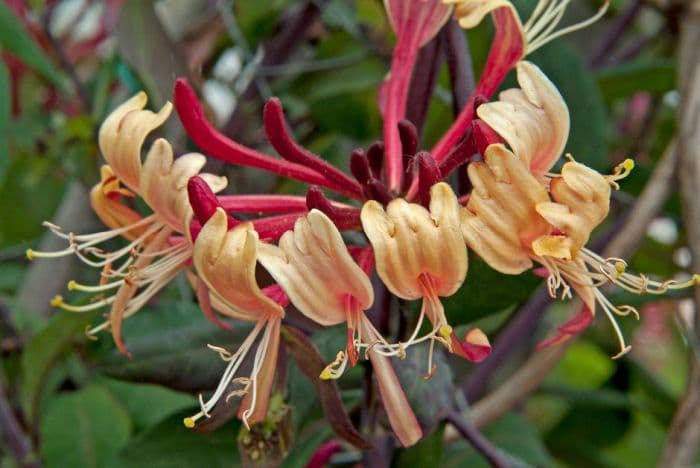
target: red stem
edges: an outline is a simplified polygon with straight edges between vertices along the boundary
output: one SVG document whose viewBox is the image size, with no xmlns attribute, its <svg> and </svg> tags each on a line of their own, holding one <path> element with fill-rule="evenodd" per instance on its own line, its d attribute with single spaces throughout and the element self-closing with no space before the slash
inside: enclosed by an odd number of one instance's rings
<svg viewBox="0 0 700 468">
<path fill-rule="evenodd" d="M 405 117 L 407 97 L 409 90 L 410 80 L 419 49 L 410 34 L 401 34 L 398 38 L 393 57 L 389 79 L 385 92 L 385 107 L 383 131 L 385 150 L 385 163 L 388 187 L 392 191 L 397 192 L 402 188 L 403 168 L 402 150 L 397 123 Z"/>
<path fill-rule="evenodd" d="M 252 221 L 255 229 L 258 232 L 260 239 L 268 242 L 277 240 L 287 231 L 293 229 L 295 223 L 297 219 L 307 214 L 307 211 L 299 211 L 301 212 L 296 212 L 257 219 Z"/>
<path fill-rule="evenodd" d="M 291 136 L 287 127 L 281 102 L 276 98 L 270 98 L 264 107 L 263 116 L 265 131 L 269 141 L 278 153 L 285 159 L 308 167 L 323 175 L 330 182 L 334 185 L 334 190 L 359 200 L 363 199 L 361 187 L 358 183 L 340 170 L 320 157 L 297 144 Z"/>
<path fill-rule="evenodd" d="M 201 106 L 194 91 L 183 77 L 175 81 L 174 96 L 174 104 L 181 121 L 191 139 L 205 152 L 217 159 L 232 164 L 239 164 L 257 168 L 303 182 L 320 185 L 334 190 L 335 186 L 325 177 L 314 170 L 304 166 L 275 158 L 239 144 L 223 135 L 208 122 Z"/>
<path fill-rule="evenodd" d="M 524 56 L 524 43 L 518 19 L 514 17 L 511 9 L 504 7 L 496 9 L 493 13 L 493 17 L 496 28 L 494 39 L 481 77 L 474 92 L 453 124 L 431 151 L 432 156 L 438 164 L 446 158 L 452 148 L 466 131 L 474 117 L 475 111 L 474 103 L 475 97 L 481 95 L 490 98 L 513 66 Z"/>
<path fill-rule="evenodd" d="M 302 196 L 282 195 L 220 195 L 218 199 L 220 206 L 229 212 L 248 213 L 286 213 L 292 211 L 297 211 L 306 209 L 306 198 Z"/>
</svg>

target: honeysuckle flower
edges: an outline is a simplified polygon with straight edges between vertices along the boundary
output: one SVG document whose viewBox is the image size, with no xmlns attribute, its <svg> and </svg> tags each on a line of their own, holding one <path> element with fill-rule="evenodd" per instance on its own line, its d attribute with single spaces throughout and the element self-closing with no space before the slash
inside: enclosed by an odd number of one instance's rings
<svg viewBox="0 0 700 468">
<path fill-rule="evenodd" d="M 442 162 L 468 129 L 474 117 L 474 109 L 477 97 L 489 98 L 497 89 L 509 71 L 520 61 L 529 54 L 553 40 L 566 34 L 586 27 L 604 15 L 610 2 L 605 1 L 596 14 L 588 19 L 561 29 L 557 29 L 570 0 L 539 0 L 529 19 L 523 24 L 511 1 L 505 0 L 443 0 L 446 4 L 454 4 L 454 16 L 462 27 L 468 29 L 480 23 L 486 14 L 491 13 L 496 30 L 489 54 L 485 63 L 484 70 L 477 83 L 475 91 L 453 124 L 431 151 L 432 156 L 438 163 Z"/>
<path fill-rule="evenodd" d="M 111 230 L 93 234 L 79 235 L 63 232 L 60 227 L 46 223 L 50 231 L 70 242 L 66 249 L 56 252 L 39 252 L 28 249 L 27 258 L 48 258 L 74 254 L 86 264 L 102 270 L 99 285 L 85 285 L 70 280 L 68 289 L 98 294 L 88 305 L 73 305 L 65 302 L 60 295 L 51 300 L 53 305 L 68 311 L 83 312 L 109 307 L 109 316 L 107 321 L 88 330 L 89 336 L 106 329 L 111 330 L 115 343 L 123 353 L 127 353 L 121 334 L 121 320 L 134 314 L 179 272 L 183 269 L 190 258 L 192 248 L 188 236 L 188 222 L 191 212 L 186 189 L 188 180 L 199 173 L 206 160 L 202 154 L 190 153 L 174 159 L 171 146 L 164 138 L 157 139 L 150 148 L 143 162 L 141 153 L 145 138 L 168 118 L 172 108 L 168 102 L 157 114 L 144 109 L 148 99 L 145 93 L 139 93 L 118 107 L 107 118 L 99 131 L 99 147 L 108 164 L 101 169 L 102 181 L 91 190 L 91 203 L 95 212 Z M 123 203 L 124 198 L 132 198 L 140 196 L 153 212 L 149 215 L 143 216 Z M 101 244 L 116 237 L 123 237 L 131 242 L 114 252 L 106 252 L 99 248 Z M 200 175 L 216 192 L 226 186 L 226 178 L 207 174 Z M 123 182 L 129 189 L 120 187 Z"/>
<path fill-rule="evenodd" d="M 603 284 L 612 283 L 630 292 L 660 294 L 668 290 L 687 287 L 698 282 L 697 274 L 690 282 L 680 283 L 672 280 L 662 282 L 654 281 L 643 275 L 635 276 L 626 272 L 626 262 L 617 258 L 605 259 L 584 247 L 592 231 L 608 214 L 611 187 L 617 188 L 617 182 L 634 167 L 630 159 L 617 167 L 612 175 L 604 176 L 570 158 L 558 176 L 552 174 L 544 181 L 532 174 L 527 161 L 507 149 L 501 144 L 492 144 L 485 150 L 484 161 L 470 164 L 468 171 L 473 190 L 466 207 L 462 209 L 462 231 L 466 244 L 495 270 L 508 274 L 518 274 L 532 267 L 534 261 L 545 267 L 549 274 L 547 281 L 550 294 L 555 297 L 560 290 L 562 298 L 570 297 L 572 287 L 585 304 L 583 311 L 560 329 L 557 336 L 545 344 L 563 340 L 586 327 L 599 305 L 610 321 L 619 341 L 620 351 L 615 357 L 623 356 L 629 349 L 616 321 L 615 316 L 637 315 L 636 309 L 628 305 L 614 306 L 599 289 Z"/>
<path fill-rule="evenodd" d="M 361 217 L 363 228 L 374 249 L 377 271 L 383 282 L 394 295 L 407 300 L 423 299 L 420 314 L 415 330 L 404 346 L 411 346 L 417 338 L 423 320 L 426 315 L 434 328 L 429 334 L 431 349 L 435 341 L 440 341 L 452 352 L 475 362 L 483 360 L 490 352 L 490 345 L 484 334 L 478 329 L 472 329 L 466 336 L 464 341 L 459 341 L 446 318 L 439 296 L 449 296 L 455 293 L 466 279 L 468 259 L 460 229 L 460 217 L 458 200 L 449 185 L 441 182 L 433 185 L 430 191 L 430 211 L 418 204 L 410 203 L 401 198 L 392 200 L 385 208 L 375 201 L 369 201 L 363 206 Z M 428 375 L 433 373 L 431 352 Z"/>
<path fill-rule="evenodd" d="M 402 188 L 403 168 L 401 143 L 399 137 L 397 125 L 405 116 L 410 81 L 419 50 L 423 46 L 434 37 L 449 18 L 452 8 L 438 0 L 383 0 L 388 17 L 397 37 L 397 42 L 393 51 L 391 69 L 379 91 L 379 104 L 384 120 L 384 142 L 386 154 L 386 165 L 388 188 L 397 192 Z"/>
<path fill-rule="evenodd" d="M 336 361 L 327 367 L 319 377 L 323 379 L 340 378 L 349 360 L 352 366 L 358 361 L 360 349 L 364 349 L 374 369 L 385 410 L 396 435 L 404 446 L 412 445 L 420 439 L 422 431 L 418 422 L 399 383 L 388 356 L 397 354 L 402 348 L 388 344 L 363 312 L 374 302 L 374 293 L 368 276 L 353 259 L 347 249 L 339 231 L 331 220 L 323 213 L 314 209 L 308 215 L 297 220 L 293 231 L 286 232 L 279 240 L 279 248 L 267 244 L 260 250 L 259 261 L 280 285 L 294 305 L 305 315 L 320 324 L 327 326 L 347 322 L 348 332 L 346 351 L 339 352 Z"/>
<path fill-rule="evenodd" d="M 570 121 L 568 109 L 563 99 L 555 86 L 536 65 L 526 61 L 521 61 L 516 65 L 517 77 L 520 88 L 507 89 L 499 94 L 499 100 L 480 105 L 476 110 L 477 116 L 501 136 L 516 155 L 527 163 L 533 174 L 542 175 L 548 171 L 561 156 L 568 138 Z"/>
<path fill-rule="evenodd" d="M 228 364 L 215 392 L 205 403 L 200 395 L 201 411 L 191 417 L 185 418 L 184 423 L 187 427 L 194 427 L 198 419 L 206 417 L 222 397 L 243 396 L 239 416 L 247 426 L 262 420 L 266 417 L 277 360 L 281 321 L 284 316 L 284 308 L 264 293 L 257 284 L 255 273 L 259 243 L 258 236 L 251 223 L 241 223 L 230 229 L 228 217 L 223 208 L 217 208 L 212 217 L 205 221 L 194 242 L 193 263 L 199 276 L 207 286 L 210 294 L 227 307 L 236 318 L 256 323 L 253 329 L 234 353 L 223 348 L 210 345 Z M 236 377 L 239 368 L 261 333 L 260 342 L 255 352 L 252 369 L 248 377 Z M 231 383 L 241 385 L 240 389 L 227 391 Z"/>
</svg>

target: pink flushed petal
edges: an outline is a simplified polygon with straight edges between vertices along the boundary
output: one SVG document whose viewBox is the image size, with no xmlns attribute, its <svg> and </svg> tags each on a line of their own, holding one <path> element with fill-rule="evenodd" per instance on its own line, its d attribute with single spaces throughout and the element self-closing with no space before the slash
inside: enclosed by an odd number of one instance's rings
<svg viewBox="0 0 700 468">
<path fill-rule="evenodd" d="M 422 429 L 413 411 L 403 390 L 389 358 L 376 353 L 370 350 L 368 353 L 377 381 L 384 408 L 392 428 L 404 448 L 415 444 L 423 435 Z M 367 324 L 368 319 L 362 314 L 360 322 L 360 327 L 364 336 L 371 341 L 378 338 L 374 329 Z"/>
<path fill-rule="evenodd" d="M 534 275 L 543 278 L 548 278 L 550 274 L 549 270 L 545 267 L 540 267 L 532 269 L 532 272 Z"/>
<path fill-rule="evenodd" d="M 290 302 L 289 298 L 280 285 L 274 284 L 264 288 L 262 290 L 265 295 L 274 301 L 278 303 L 281 307 L 286 308 Z"/>
<path fill-rule="evenodd" d="M 472 123 L 472 136 L 475 148 L 479 153 L 483 155 L 487 147 L 492 144 L 502 143 L 503 141 L 501 137 L 483 121 L 479 119 L 475 119 Z"/>
<path fill-rule="evenodd" d="M 200 307 L 206 319 L 214 324 L 224 329 L 228 330 L 233 329 L 231 325 L 219 319 L 211 305 L 211 299 L 208 287 L 205 282 L 201 280 L 201 278 L 197 277 L 196 282 L 196 296 Z"/>
<path fill-rule="evenodd" d="M 448 19 L 452 9 L 452 7 L 439 0 L 385 0 L 385 6 L 392 25 L 398 37 L 406 35 L 411 37 L 411 42 L 415 43 L 418 47 L 421 47 L 434 37 Z"/>
<path fill-rule="evenodd" d="M 579 334 L 589 326 L 593 319 L 593 314 L 588 306 L 584 305 L 578 313 L 558 328 L 555 336 L 541 342 L 537 345 L 537 350 L 545 347 L 563 342 Z"/>
<path fill-rule="evenodd" d="M 257 376 L 257 383 L 255 407 L 248 419 L 248 423 L 251 425 L 262 421 L 266 418 L 277 365 L 279 347 L 281 318 L 269 319 L 267 326 L 270 330 L 270 340 L 264 354 L 262 366 Z M 246 410 L 250 408 L 252 401 L 252 387 L 243 398 L 238 413 L 239 419 Z"/>
<path fill-rule="evenodd" d="M 401 190 L 404 171 L 402 157 L 403 155 L 397 125 L 405 116 L 409 87 L 413 70 L 419 49 L 435 36 L 448 19 L 452 8 L 438 0 L 385 0 L 386 9 L 397 37 L 397 42 L 393 52 L 390 73 L 380 87 L 378 98 L 380 111 L 384 119 L 384 141 L 386 148 L 386 171 L 389 190 L 397 191 Z"/>
<path fill-rule="evenodd" d="M 341 451 L 342 451 L 342 444 L 337 440 L 333 439 L 323 444 L 316 449 L 306 466 L 306 468 L 324 468 L 331 459 L 333 455 Z"/>
<path fill-rule="evenodd" d="M 511 7 L 502 7 L 493 11 L 492 15 L 496 30 L 493 42 L 485 66 L 474 93 L 450 128 L 436 145 L 431 152 L 435 160 L 439 163 L 443 161 L 457 142 L 467 130 L 474 117 L 476 96 L 482 96 L 490 98 L 499 86 L 507 74 L 524 55 L 525 45 L 525 40 L 522 33 L 522 25 Z"/>
<path fill-rule="evenodd" d="M 450 336 L 453 353 L 472 362 L 477 363 L 481 362 L 490 355 L 492 348 L 489 343 L 470 343 L 466 337 L 464 341 L 458 339 L 454 332 Z"/>
</svg>

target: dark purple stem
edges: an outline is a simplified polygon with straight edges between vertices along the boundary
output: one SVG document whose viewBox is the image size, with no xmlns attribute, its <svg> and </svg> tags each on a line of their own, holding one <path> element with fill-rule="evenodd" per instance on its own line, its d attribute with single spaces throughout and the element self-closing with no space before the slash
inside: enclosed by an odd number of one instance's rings
<svg viewBox="0 0 700 468">
<path fill-rule="evenodd" d="M 0 382 L 0 431 L 8 449 L 9 449 L 21 467 L 26 468 L 40 468 L 41 464 L 36 458 L 31 446 L 29 440 L 24 434 L 19 423 L 14 414 L 5 392 L 4 386 Z"/>
<path fill-rule="evenodd" d="M 640 12 L 643 6 L 641 0 L 632 0 L 627 6 L 617 20 L 607 32 L 589 62 L 589 66 L 594 69 L 603 66 L 617 45 L 621 43 L 620 39 L 625 33 L 634 20 Z"/>
<path fill-rule="evenodd" d="M 326 4 L 327 0 L 307 1 L 281 28 L 275 39 L 265 46 L 265 56 L 262 61 L 262 66 L 278 65 L 285 62 L 294 50 L 307 37 L 307 33 L 315 24 L 320 15 L 320 8 Z M 245 106 L 238 106 L 222 130 L 225 135 L 240 135 L 245 125 L 245 116 L 242 111 Z M 243 101 L 257 95 L 257 87 L 253 81 L 242 94 L 239 100 Z"/>
<path fill-rule="evenodd" d="M 468 441 L 474 448 L 478 452 L 484 457 L 492 467 L 499 468 L 507 468 L 513 466 L 505 460 L 497 450 L 479 431 L 466 421 L 455 411 L 451 411 L 446 414 L 445 420 L 454 426 L 464 439 Z"/>
<path fill-rule="evenodd" d="M 463 30 L 461 29 L 456 21 L 448 21 L 443 31 L 446 41 L 446 55 L 452 91 L 453 100 L 452 105 L 454 115 L 458 115 L 475 89 L 475 82 L 471 57 L 466 37 Z"/>
<path fill-rule="evenodd" d="M 442 62 L 444 57 L 444 41 L 441 33 L 421 49 L 417 61 L 420 66 L 415 67 L 413 73 L 409 90 L 409 97 L 406 112 L 406 118 L 413 123 L 420 133 L 424 125 L 428 110 Z"/>
</svg>

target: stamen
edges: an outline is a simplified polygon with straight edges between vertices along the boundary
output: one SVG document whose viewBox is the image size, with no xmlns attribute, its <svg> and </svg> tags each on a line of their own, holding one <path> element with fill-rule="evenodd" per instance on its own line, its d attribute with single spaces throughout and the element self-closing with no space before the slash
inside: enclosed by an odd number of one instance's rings
<svg viewBox="0 0 700 468">
<path fill-rule="evenodd" d="M 527 43 L 526 48 L 526 55 L 534 52 L 541 47 L 554 40 L 562 36 L 584 28 L 595 22 L 605 14 L 609 6 L 609 0 L 605 0 L 605 2 L 591 18 L 553 32 L 559 24 L 567 7 L 570 0 L 540 0 L 532 14 L 524 26 L 524 31 Z"/>
<path fill-rule="evenodd" d="M 347 361 L 347 356 L 345 352 L 339 351 L 336 356 L 335 360 L 326 366 L 320 374 L 319 377 L 323 380 L 337 379 L 341 377 L 346 367 Z"/>
<path fill-rule="evenodd" d="M 617 359 L 625 355 L 631 350 L 631 346 L 626 345 L 622 332 L 612 312 L 608 309 L 609 301 L 605 297 L 598 289 L 594 289 L 594 293 L 598 302 L 608 318 L 617 336 L 620 347 L 620 352 L 611 358 L 613 359 Z"/>
<path fill-rule="evenodd" d="M 86 305 L 78 306 L 66 303 L 61 295 L 57 295 L 50 301 L 50 305 L 57 308 L 71 312 L 81 313 L 93 311 L 110 304 L 114 301 L 114 296 L 109 297 Z"/>
<path fill-rule="evenodd" d="M 183 424 L 188 428 L 192 428 L 201 417 L 209 417 L 208 413 L 214 407 L 224 394 L 228 387 L 233 381 L 236 373 L 266 322 L 260 319 L 236 352 L 226 359 L 230 361 L 225 370 L 213 395 L 205 402 L 200 394 L 200 399 L 201 411 L 194 415 L 183 420 Z M 223 348 L 208 346 L 221 355 L 223 354 L 228 356 L 229 352 Z M 253 376 L 256 372 L 256 363 L 259 371 L 259 360 L 258 353 L 256 353 L 255 363 L 251 376 L 251 380 L 255 380 Z M 269 334 L 266 329 L 266 334 L 258 348 L 263 347 L 265 337 Z"/>
<path fill-rule="evenodd" d="M 434 345 L 435 341 L 433 338 L 430 342 L 429 352 L 428 365 L 428 371 L 426 375 L 422 376 L 422 379 L 425 381 L 429 380 L 434 374 L 437 368 L 437 366 L 433 363 L 433 359 Z"/>
<path fill-rule="evenodd" d="M 124 283 L 124 280 L 120 280 L 116 281 L 95 286 L 84 285 L 80 283 L 78 283 L 74 280 L 70 280 L 67 285 L 67 289 L 70 291 L 95 292 L 103 292 L 109 290 L 114 289 L 120 286 Z"/>
<path fill-rule="evenodd" d="M 613 171 L 613 174 L 606 176 L 605 177 L 608 182 L 615 190 L 619 190 L 619 185 L 616 181 L 620 180 L 628 176 L 634 168 L 635 164 L 633 160 L 628 158 L 624 161 L 616 166 Z"/>
</svg>

